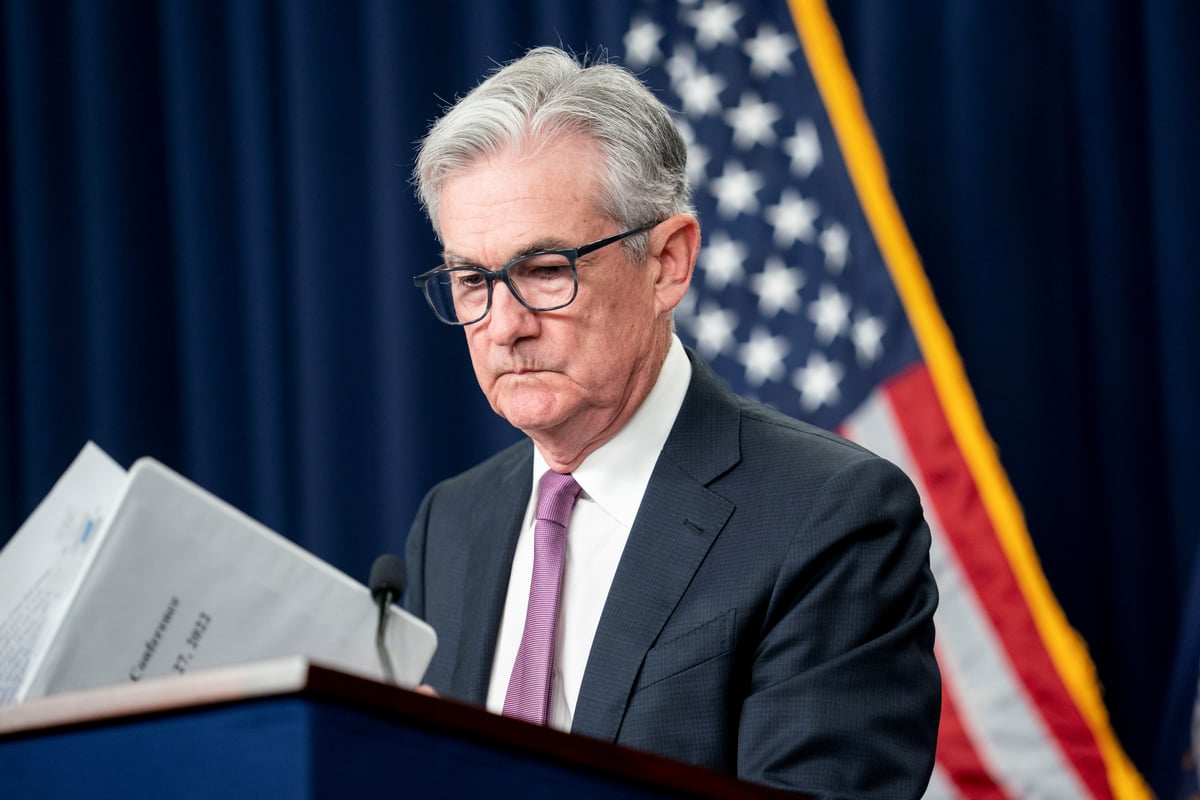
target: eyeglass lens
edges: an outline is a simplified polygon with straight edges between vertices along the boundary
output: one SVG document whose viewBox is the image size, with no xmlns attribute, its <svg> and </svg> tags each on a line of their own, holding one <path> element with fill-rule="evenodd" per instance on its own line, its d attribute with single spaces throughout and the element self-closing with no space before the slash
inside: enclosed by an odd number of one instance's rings
<svg viewBox="0 0 1200 800">
<path fill-rule="evenodd" d="M 524 304 L 534 310 L 551 310 L 569 304 L 574 297 L 575 282 L 570 260 L 564 254 L 537 254 L 512 263 L 507 270 L 508 284 Z M 425 286 L 432 307 L 443 320 L 453 323 L 469 323 L 482 318 L 488 311 L 489 290 L 487 277 L 478 269 L 471 267 L 456 267 L 441 271 L 430 277 Z"/>
</svg>

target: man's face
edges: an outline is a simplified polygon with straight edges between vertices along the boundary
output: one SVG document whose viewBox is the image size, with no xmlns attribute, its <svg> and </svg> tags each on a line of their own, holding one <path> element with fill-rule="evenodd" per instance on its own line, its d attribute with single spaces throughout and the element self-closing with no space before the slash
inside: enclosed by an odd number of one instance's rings
<svg viewBox="0 0 1200 800">
<path fill-rule="evenodd" d="M 477 380 L 495 412 L 540 443 L 551 438 L 577 441 L 581 450 L 608 439 L 626 421 L 657 375 L 655 321 L 661 317 L 655 294 L 653 269 L 629 261 L 618 243 L 584 256 L 577 263 L 579 286 L 576 301 L 561 310 L 535 313 L 523 307 L 502 283 L 495 283 L 491 311 L 483 320 L 464 328 Z M 594 143 L 582 137 L 569 137 L 547 145 L 528 157 L 510 153 L 481 161 L 445 181 L 440 198 L 440 225 L 447 262 L 473 263 L 496 270 L 513 258 L 537 250 L 574 248 L 621 232 L 594 210 L 599 156 Z"/>
</svg>

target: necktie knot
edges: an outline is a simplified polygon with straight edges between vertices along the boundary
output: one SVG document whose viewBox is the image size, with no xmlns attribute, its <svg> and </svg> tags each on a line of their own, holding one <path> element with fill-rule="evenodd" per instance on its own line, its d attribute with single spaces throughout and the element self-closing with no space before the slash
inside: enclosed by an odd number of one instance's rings
<svg viewBox="0 0 1200 800">
<path fill-rule="evenodd" d="M 543 476 L 539 485 L 539 495 L 536 510 L 536 519 L 547 520 L 565 528 L 581 488 L 572 475 L 548 470 Z"/>
</svg>

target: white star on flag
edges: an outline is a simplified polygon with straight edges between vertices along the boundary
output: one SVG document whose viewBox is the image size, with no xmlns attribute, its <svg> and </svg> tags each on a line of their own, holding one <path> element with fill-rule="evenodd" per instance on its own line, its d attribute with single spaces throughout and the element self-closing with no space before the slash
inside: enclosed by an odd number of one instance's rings
<svg viewBox="0 0 1200 800">
<path fill-rule="evenodd" d="M 816 129 L 811 121 L 804 119 L 797 121 L 793 136 L 784 139 L 782 150 L 791 158 L 791 171 L 800 178 L 808 178 L 823 159 L 820 142 Z"/>
<path fill-rule="evenodd" d="M 680 47 L 668 61 L 668 70 L 671 77 L 672 87 L 679 96 L 685 113 L 691 116 L 700 117 L 721 112 L 722 106 L 719 97 L 726 87 L 726 83 L 720 76 L 712 74 L 696 64 L 693 52 L 689 48 Z"/>
<path fill-rule="evenodd" d="M 706 302 L 692 320 L 691 329 L 696 342 L 696 350 L 706 358 L 712 358 L 721 353 L 731 350 L 736 341 L 735 332 L 738 325 L 737 315 L 731 310 L 722 308 L 714 303 Z"/>
<path fill-rule="evenodd" d="M 737 42 L 738 36 L 734 25 L 744 14 L 739 7 L 731 3 L 715 2 L 709 1 L 700 10 L 684 13 L 683 18 L 696 28 L 696 44 L 703 49 L 710 50 L 720 44 L 733 44 Z"/>
<path fill-rule="evenodd" d="M 689 184 L 694 188 L 703 183 L 707 178 L 707 167 L 711 158 L 707 148 L 698 142 L 691 126 L 686 119 L 681 118 L 676 121 L 687 148 L 687 163 L 686 167 Z"/>
<path fill-rule="evenodd" d="M 774 228 L 774 242 L 781 248 L 791 247 L 796 241 L 811 242 L 817 236 L 813 224 L 820 214 L 820 207 L 815 201 L 806 199 L 792 189 L 783 190 L 779 204 L 767 207 L 763 216 Z"/>
<path fill-rule="evenodd" d="M 627 65 L 631 68 L 637 70 L 656 62 L 662 56 L 658 44 L 665 32 L 662 27 L 650 20 L 641 17 L 635 21 L 623 39 L 626 54 L 625 59 Z"/>
<path fill-rule="evenodd" d="M 705 285 L 719 292 L 732 283 L 740 283 L 745 275 L 743 264 L 747 255 L 747 247 L 740 242 L 732 240 L 724 231 L 717 231 L 711 238 L 708 245 L 702 247 L 698 260 L 704 271 Z"/>
<path fill-rule="evenodd" d="M 741 97 L 738 106 L 725 112 L 725 120 L 734 129 L 733 142 L 739 149 L 748 150 L 757 145 L 769 145 L 775 142 L 776 136 L 773 126 L 782 116 L 780 109 L 773 104 L 764 102 L 753 92 L 745 92 Z"/>
<path fill-rule="evenodd" d="M 748 385 L 754 388 L 760 387 L 767 380 L 778 382 L 786 375 L 785 360 L 790 350 L 790 344 L 785 337 L 772 336 L 769 331 L 759 325 L 752 330 L 748 341 L 738 348 L 738 357 L 745 368 L 745 377 Z"/>
<path fill-rule="evenodd" d="M 833 223 L 826 227 L 819 236 L 818 243 L 825 256 L 825 265 L 832 274 L 840 274 L 844 267 L 848 258 L 849 248 L 849 234 L 843 226 L 837 223 Z"/>
<path fill-rule="evenodd" d="M 854 344 L 859 364 L 865 367 L 875 362 L 882 353 L 882 341 L 885 330 L 883 322 L 878 317 L 860 313 L 856 317 L 851 327 L 850 339 Z"/>
<path fill-rule="evenodd" d="M 764 80 L 774 74 L 789 75 L 794 72 L 791 59 L 798 43 L 794 35 L 780 32 L 771 23 L 760 23 L 755 37 L 746 41 L 742 47 L 751 60 L 750 70 L 756 77 Z"/>
<path fill-rule="evenodd" d="M 844 369 L 835 362 L 829 362 L 821 352 L 811 352 L 805 366 L 796 369 L 793 375 L 793 386 L 801 393 L 800 400 L 802 407 L 811 412 L 823 405 L 835 405 L 840 399 L 839 383 L 844 375 Z"/>
<path fill-rule="evenodd" d="M 831 285 L 826 284 L 821 287 L 818 299 L 809 305 L 809 318 L 816 326 L 816 339 L 827 346 L 838 335 L 844 333 L 849 323 L 850 303 L 846 297 Z"/>
<path fill-rule="evenodd" d="M 750 277 L 750 289 L 759 297 L 758 308 L 764 319 L 774 318 L 781 310 L 796 314 L 801 304 L 800 291 L 807 282 L 801 269 L 788 267 L 784 261 L 777 256 L 771 256 L 765 261 L 763 271 Z"/>
<path fill-rule="evenodd" d="M 757 193 L 765 185 L 765 181 L 758 173 L 746 170 L 738 161 L 729 160 L 725 163 L 724 170 L 721 176 L 711 181 L 712 191 L 717 196 L 718 214 L 727 219 L 732 219 L 743 213 L 755 213 L 759 208 Z"/>
</svg>

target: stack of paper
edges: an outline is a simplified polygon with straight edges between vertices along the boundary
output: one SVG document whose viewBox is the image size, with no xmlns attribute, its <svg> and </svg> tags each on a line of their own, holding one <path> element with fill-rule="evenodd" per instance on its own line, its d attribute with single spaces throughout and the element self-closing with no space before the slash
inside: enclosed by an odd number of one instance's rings
<svg viewBox="0 0 1200 800">
<path fill-rule="evenodd" d="M 91 442 L 0 554 L 0 705 L 54 693 L 287 655 L 301 655 L 333 667 L 379 679 L 383 675 L 375 643 L 378 611 L 367 588 L 153 460 L 141 458 L 127 473 Z M 390 607 L 386 638 L 398 684 L 412 686 L 419 682 L 436 646 L 436 635 L 428 625 L 394 606 Z"/>
</svg>

